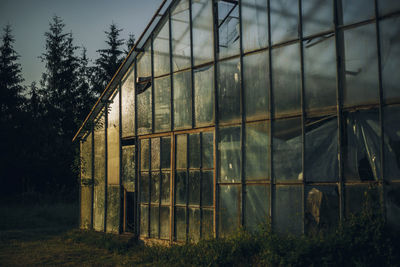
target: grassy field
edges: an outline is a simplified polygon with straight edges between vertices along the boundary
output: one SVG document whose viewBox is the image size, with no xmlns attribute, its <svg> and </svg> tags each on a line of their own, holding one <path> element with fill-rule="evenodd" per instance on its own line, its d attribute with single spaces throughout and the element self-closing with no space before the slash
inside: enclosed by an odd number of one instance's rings
<svg viewBox="0 0 400 267">
<path fill-rule="evenodd" d="M 76 204 L 54 204 L 18 205 L 0 205 L 0 266 L 400 266 L 399 250 L 400 251 L 399 239 L 385 226 L 384 222 L 371 213 L 367 212 L 348 221 L 332 233 L 318 236 L 283 237 L 272 233 L 268 226 L 254 234 L 239 231 L 229 239 L 209 240 L 202 241 L 197 244 L 174 245 L 170 247 L 156 246 L 149 247 L 138 243 L 134 240 L 122 236 L 77 230 L 78 210 Z"/>
</svg>

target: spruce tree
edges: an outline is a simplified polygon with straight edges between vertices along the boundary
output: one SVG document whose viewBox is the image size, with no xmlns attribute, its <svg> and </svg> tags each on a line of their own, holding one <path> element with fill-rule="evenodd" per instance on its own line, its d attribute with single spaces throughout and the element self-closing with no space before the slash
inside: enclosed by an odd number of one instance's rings
<svg viewBox="0 0 400 267">
<path fill-rule="evenodd" d="M 127 41 L 126 40 L 126 45 L 125 56 L 127 56 L 132 48 L 134 47 L 136 41 L 135 36 L 135 35 L 131 33 L 130 35 L 129 33 L 129 37 Z"/>
</svg>

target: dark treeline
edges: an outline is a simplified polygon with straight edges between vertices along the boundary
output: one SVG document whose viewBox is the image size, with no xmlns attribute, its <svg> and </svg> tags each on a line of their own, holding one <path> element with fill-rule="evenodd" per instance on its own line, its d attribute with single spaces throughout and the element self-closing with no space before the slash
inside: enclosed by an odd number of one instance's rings
<svg viewBox="0 0 400 267">
<path fill-rule="evenodd" d="M 0 192 L 3 196 L 24 195 L 76 196 L 77 186 L 79 175 L 79 143 L 72 143 L 72 138 L 87 115 L 100 94 L 111 79 L 126 55 L 135 42 L 132 34 L 126 43 L 120 36 L 121 30 L 113 22 L 105 33 L 105 48 L 97 50 L 99 56 L 93 62 L 87 58 L 86 48 L 75 46 L 72 32 L 66 32 L 64 23 L 59 17 L 54 16 L 49 24 L 49 29 L 44 33 L 45 43 L 44 52 L 38 57 L 45 65 L 45 70 L 40 81 L 34 82 L 29 86 L 23 86 L 23 74 L 19 59 L 18 52 L 14 50 L 14 39 L 10 25 L 5 26 L 1 35 L 0 52 L 0 175 L 1 182 Z"/>
</svg>

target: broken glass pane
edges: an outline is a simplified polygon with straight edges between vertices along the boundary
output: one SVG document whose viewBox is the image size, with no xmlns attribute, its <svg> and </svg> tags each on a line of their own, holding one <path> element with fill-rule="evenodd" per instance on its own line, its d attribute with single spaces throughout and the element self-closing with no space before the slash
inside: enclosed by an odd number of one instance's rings
<svg viewBox="0 0 400 267">
<path fill-rule="evenodd" d="M 343 94 L 345 106 L 350 106 L 364 104 L 369 104 L 378 103 L 379 99 L 378 70 L 376 36 L 375 23 L 344 31 L 345 51 L 345 69 L 346 77 L 345 86 Z"/>
<path fill-rule="evenodd" d="M 170 231 L 170 208 L 168 207 L 161 206 L 160 209 L 160 238 L 163 239 L 169 239 Z"/>
<path fill-rule="evenodd" d="M 190 171 L 189 174 L 189 183 L 188 187 L 189 201 L 189 205 L 200 205 L 200 171 Z"/>
<path fill-rule="evenodd" d="M 378 180 L 380 177 L 380 137 L 379 114 L 378 110 L 366 110 L 361 111 L 349 112 L 344 113 L 345 119 L 344 153 L 344 176 L 346 180 L 352 180 L 365 181 Z"/>
<path fill-rule="evenodd" d="M 170 164 L 171 154 L 171 137 L 162 137 L 161 140 L 161 168 L 164 169 L 169 169 L 171 168 Z"/>
<path fill-rule="evenodd" d="M 120 163 L 120 146 L 119 142 L 120 136 L 119 137 L 120 132 L 119 123 L 119 92 L 117 92 L 112 99 L 112 102 L 109 107 L 108 116 L 107 141 L 107 180 L 108 184 L 112 184 L 116 185 L 120 183 L 119 179 Z"/>
<path fill-rule="evenodd" d="M 325 109 L 329 107 L 334 108 L 336 107 L 336 62 L 335 41 L 333 33 L 319 37 L 314 38 L 310 40 L 304 41 L 303 52 L 304 50 L 304 77 L 305 105 L 306 111 L 309 111 Z"/>
<path fill-rule="evenodd" d="M 219 232 L 221 237 L 226 237 L 234 232 L 239 229 L 241 218 L 241 186 L 233 185 L 220 185 L 219 204 Z"/>
<path fill-rule="evenodd" d="M 235 122 L 240 121 L 240 89 L 241 85 L 240 76 L 240 62 L 239 58 L 235 58 L 226 61 L 218 62 L 218 71 L 219 75 L 218 84 L 218 102 L 219 114 L 220 122 Z"/>
<path fill-rule="evenodd" d="M 188 213 L 189 211 L 189 240 L 192 241 L 197 242 L 200 238 L 200 209 L 198 208 L 189 208 Z"/>
<path fill-rule="evenodd" d="M 189 139 L 189 152 L 188 150 L 189 156 L 189 168 L 200 168 L 200 156 L 201 158 L 200 149 L 200 134 L 198 133 L 194 133 L 196 134 L 190 134 L 188 135 Z"/>
<path fill-rule="evenodd" d="M 400 10 L 400 1 L 386 0 L 379 0 L 378 2 L 378 6 L 379 14 L 381 15 L 395 12 Z"/>
<path fill-rule="evenodd" d="M 381 38 L 380 37 L 381 47 L 381 55 L 382 77 L 383 96 L 385 103 L 396 102 L 400 99 L 400 75 L 396 75 L 396 74 L 400 68 L 400 18 L 397 17 L 386 19 L 381 21 L 379 25 Z M 400 1 L 391 1 L 391 3 L 398 3 L 400 8 Z"/>
<path fill-rule="evenodd" d="M 152 138 L 151 141 L 151 170 L 158 170 L 160 167 L 160 138 Z"/>
<path fill-rule="evenodd" d="M 302 1 L 303 27 L 303 36 L 308 36 L 320 32 L 328 30 L 333 29 L 334 23 L 333 14 L 333 10 L 334 2 L 331 0 L 309 0 L 307 1 Z"/>
<path fill-rule="evenodd" d="M 213 142 L 214 144 L 214 137 L 213 133 L 207 132 L 209 133 L 204 132 L 206 133 L 202 133 L 202 168 L 213 168 L 214 166 L 213 158 L 214 153 L 213 149 L 214 147 Z"/>
<path fill-rule="evenodd" d="M 159 203 L 160 195 L 160 173 L 158 172 L 152 172 L 151 175 L 151 186 L 150 190 L 151 194 L 151 203 Z"/>
<path fill-rule="evenodd" d="M 191 71 L 184 71 L 186 72 L 175 73 L 173 79 L 174 91 L 173 95 L 174 99 L 174 129 L 191 128 L 192 118 L 191 83 Z"/>
<path fill-rule="evenodd" d="M 171 103 L 170 76 L 154 79 L 154 127 L 156 132 L 167 131 L 171 129 Z"/>
<path fill-rule="evenodd" d="M 186 171 L 177 171 L 175 177 L 175 200 L 176 204 L 185 205 L 186 205 L 187 193 L 187 186 Z"/>
<path fill-rule="evenodd" d="M 347 0 L 345 1 L 341 1 L 342 8 L 343 12 L 343 24 L 349 24 L 373 18 L 375 14 L 375 7 L 374 0 L 366 0 L 362 1 L 352 0 Z"/>
<path fill-rule="evenodd" d="M 195 123 L 196 127 L 209 125 L 214 123 L 215 118 L 214 105 L 214 67 L 211 65 L 206 67 L 194 70 L 194 87 Z"/>
<path fill-rule="evenodd" d="M 269 177 L 269 167 L 270 163 L 269 152 L 269 143 L 270 139 L 269 134 L 269 122 L 263 121 L 264 122 L 252 123 L 247 123 L 245 130 L 246 135 L 245 138 L 245 170 L 246 180 L 267 180 Z"/>
<path fill-rule="evenodd" d="M 400 180 L 400 106 L 388 106 L 384 108 L 384 153 L 384 157 L 385 161 L 384 164 L 385 168 L 384 173 L 385 180 Z"/>
<path fill-rule="evenodd" d="M 190 37 L 189 9 L 189 0 L 182 0 L 171 10 L 171 25 L 172 45 L 172 49 L 173 71 L 175 71 L 190 67 L 191 60 Z"/>
<path fill-rule="evenodd" d="M 273 202 L 274 207 L 272 220 L 274 229 L 280 233 L 301 234 L 303 231 L 303 225 L 302 202 L 303 196 L 302 198 L 303 191 L 302 186 L 281 186 L 277 185 L 276 187 L 275 198 Z"/>
<path fill-rule="evenodd" d="M 162 205 L 169 204 L 170 202 L 170 173 L 167 173 L 163 172 L 161 176 L 162 179 L 161 184 L 161 203 Z"/>
<path fill-rule="evenodd" d="M 344 189 L 345 197 L 344 195 L 345 205 L 345 213 L 347 218 L 352 215 L 356 215 L 364 209 L 368 211 L 379 212 L 380 210 L 380 192 L 378 192 L 382 189 L 375 185 L 369 185 L 366 184 L 362 185 L 345 185 Z"/>
<path fill-rule="evenodd" d="M 122 137 L 135 136 L 135 127 L 134 123 L 135 113 L 135 80 L 133 68 L 131 68 L 128 73 L 127 78 L 123 82 L 121 90 L 121 119 Z"/>
<path fill-rule="evenodd" d="M 143 237 L 148 237 L 149 223 L 148 219 L 149 213 L 149 207 L 147 206 L 141 205 L 140 210 L 140 236 Z"/>
<path fill-rule="evenodd" d="M 183 134 L 181 135 L 176 135 L 176 167 L 177 169 L 182 168 L 184 169 L 187 168 L 187 135 Z"/>
<path fill-rule="evenodd" d="M 302 167 L 302 142 L 301 117 L 293 118 L 273 121 L 273 171 L 273 175 L 276 181 L 295 181 L 302 182 L 303 178 Z"/>
<path fill-rule="evenodd" d="M 202 239 L 208 239 L 213 238 L 214 235 L 212 234 L 214 233 L 213 226 L 213 210 L 209 209 L 202 209 L 202 220 L 201 225 L 202 229 L 201 234 Z"/>
<path fill-rule="evenodd" d="M 202 174 L 202 186 L 201 190 L 202 194 L 201 198 L 202 200 L 202 206 L 213 206 L 213 198 L 214 194 L 213 190 L 214 186 L 213 171 L 203 171 Z"/>
<path fill-rule="evenodd" d="M 135 156 L 135 148 L 134 144 L 129 146 L 123 146 L 122 149 L 122 174 L 121 172 L 122 178 L 122 183 L 125 190 L 129 192 L 134 192 L 135 190 L 135 169 L 136 171 L 134 158 Z"/>
<path fill-rule="evenodd" d="M 386 215 L 387 220 L 386 221 L 391 228 L 395 229 L 399 229 L 400 225 L 400 185 L 398 184 L 390 184 L 389 186 L 385 187 Z"/>
<path fill-rule="evenodd" d="M 152 107 L 151 109 L 152 102 L 151 98 L 152 92 L 151 85 L 149 88 L 137 95 L 137 114 L 138 134 L 144 134 L 151 133 L 152 127 Z"/>
<path fill-rule="evenodd" d="M 325 231 L 333 229 L 337 226 L 339 219 L 339 201 L 338 190 L 337 186 L 306 186 L 305 198 L 306 204 L 305 211 L 305 221 L 306 233 L 316 234 L 321 231 Z"/>
<path fill-rule="evenodd" d="M 149 178 L 149 173 L 145 172 L 141 172 L 140 179 L 140 199 L 141 203 L 149 203 L 149 196 L 150 198 L 149 191 L 149 182 L 150 176 Z"/>
<path fill-rule="evenodd" d="M 246 185 L 245 204 L 245 223 L 246 229 L 251 231 L 256 230 L 261 226 L 266 224 L 269 220 L 270 189 L 269 185 Z"/>
<path fill-rule="evenodd" d="M 218 22 L 217 22 L 219 42 L 218 44 L 219 54 L 219 58 L 229 57 L 240 53 L 239 47 L 240 29 L 239 22 L 239 10 L 238 1 L 223 1 L 219 0 L 218 3 Z"/>
<path fill-rule="evenodd" d="M 267 1 L 263 0 L 242 0 L 241 3 L 242 29 L 243 33 L 242 42 L 243 48 L 245 52 L 262 48 L 267 47 L 268 43 L 268 20 Z"/>
<path fill-rule="evenodd" d="M 169 38 L 169 23 L 167 18 L 165 21 L 161 23 L 160 29 L 155 35 L 153 42 L 153 51 L 154 75 L 159 76 L 170 72 L 170 61 Z"/>
<path fill-rule="evenodd" d="M 246 120 L 257 119 L 264 119 L 268 117 L 269 109 L 269 90 L 269 70 L 268 51 L 264 51 L 262 52 L 248 55 L 243 58 L 243 71 L 245 102 Z"/>
<path fill-rule="evenodd" d="M 235 126 L 233 127 L 225 127 L 220 129 L 220 138 L 218 146 L 219 157 L 220 159 L 219 182 L 241 182 L 241 173 L 240 169 L 241 165 L 241 152 L 240 145 L 241 127 Z"/>
<path fill-rule="evenodd" d="M 141 171 L 145 170 L 149 170 L 149 156 L 150 158 L 149 151 L 149 140 L 151 139 L 142 139 L 141 141 L 140 139 L 141 148 L 140 146 L 141 159 L 140 157 L 141 163 Z"/>
<path fill-rule="evenodd" d="M 212 1 L 206 0 L 192 0 L 192 10 L 193 32 L 193 49 L 194 65 L 198 65 L 207 62 L 212 61 L 214 56 L 213 43 L 214 36 L 213 35 L 213 20 L 212 5 Z"/>
<path fill-rule="evenodd" d="M 159 206 L 150 206 L 150 237 L 155 238 L 159 238 Z"/>
<path fill-rule="evenodd" d="M 307 120 L 306 125 L 305 148 L 305 166 L 306 180 L 314 182 L 334 182 L 338 180 L 338 141 L 337 137 L 338 129 L 336 117 L 324 117 L 322 118 L 316 118 L 312 120 Z"/>
<path fill-rule="evenodd" d="M 272 44 L 276 44 L 285 41 L 297 38 L 298 36 L 298 28 L 299 12 L 298 1 L 288 0 L 270 0 L 270 6 L 271 40 Z"/>
<path fill-rule="evenodd" d="M 177 241 L 185 241 L 186 239 L 186 208 L 178 207 L 176 207 L 175 210 L 175 237 Z"/>
<path fill-rule="evenodd" d="M 284 115 L 296 113 L 299 113 L 301 109 L 301 100 L 300 77 L 300 52 L 298 44 L 291 45 L 273 49 L 271 57 L 272 61 L 272 77 L 274 112 L 275 115 Z"/>
</svg>

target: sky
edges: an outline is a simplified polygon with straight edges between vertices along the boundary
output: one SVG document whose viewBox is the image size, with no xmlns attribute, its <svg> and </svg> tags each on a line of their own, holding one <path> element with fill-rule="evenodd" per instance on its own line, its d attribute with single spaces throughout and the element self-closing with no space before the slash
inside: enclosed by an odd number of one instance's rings
<svg viewBox="0 0 400 267">
<path fill-rule="evenodd" d="M 65 25 L 64 32 L 72 32 L 75 45 L 87 47 L 87 56 L 92 60 L 95 60 L 99 54 L 95 51 L 106 47 L 105 40 L 106 39 L 104 31 L 108 30 L 110 24 L 114 22 L 118 27 L 124 29 L 121 33 L 121 38 L 127 40 L 130 33 L 134 34 L 138 39 L 141 34 L 163 0 L 0 0 L 0 18 L 1 36 L 6 23 L 11 24 L 15 40 L 14 48 L 20 56 L 19 63 L 21 63 L 25 86 L 34 81 L 39 82 L 44 69 L 44 65 L 38 57 L 44 52 L 45 44 L 45 39 L 44 34 L 49 28 L 49 23 L 54 15 L 60 16 Z"/>
</svg>

